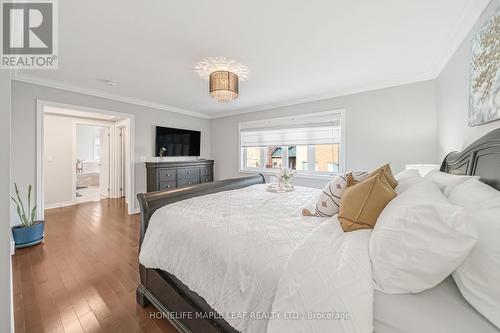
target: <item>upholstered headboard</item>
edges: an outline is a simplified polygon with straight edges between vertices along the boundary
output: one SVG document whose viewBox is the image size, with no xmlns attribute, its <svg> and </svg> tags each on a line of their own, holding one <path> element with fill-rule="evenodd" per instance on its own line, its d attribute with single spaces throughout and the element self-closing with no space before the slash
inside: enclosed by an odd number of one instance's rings
<svg viewBox="0 0 500 333">
<path fill-rule="evenodd" d="M 461 152 L 453 152 L 448 154 L 442 163 L 441 167 L 441 171 L 453 174 L 464 175 L 477 175 L 481 177 L 481 181 L 499 190 L 500 190 L 500 128 L 485 135 L 471 144 Z"/>
</svg>

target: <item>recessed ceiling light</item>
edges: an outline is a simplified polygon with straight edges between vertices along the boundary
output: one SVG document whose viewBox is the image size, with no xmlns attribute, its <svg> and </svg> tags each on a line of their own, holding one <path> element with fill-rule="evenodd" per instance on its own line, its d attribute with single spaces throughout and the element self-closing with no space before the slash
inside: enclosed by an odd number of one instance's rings
<svg viewBox="0 0 500 333">
<path fill-rule="evenodd" d="M 119 84 L 116 81 L 108 79 L 99 79 L 99 78 L 96 80 L 102 83 L 103 83 L 109 87 L 115 87 Z"/>
<path fill-rule="evenodd" d="M 117 86 L 117 82 L 113 80 L 106 80 L 104 81 L 107 86 L 109 87 L 113 87 Z"/>
</svg>

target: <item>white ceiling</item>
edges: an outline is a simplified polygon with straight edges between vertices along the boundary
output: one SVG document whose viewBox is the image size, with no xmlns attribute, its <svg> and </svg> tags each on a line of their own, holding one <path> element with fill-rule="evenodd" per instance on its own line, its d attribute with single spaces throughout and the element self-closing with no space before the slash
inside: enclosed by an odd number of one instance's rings
<svg viewBox="0 0 500 333">
<path fill-rule="evenodd" d="M 59 69 L 22 71 L 16 74 L 17 79 L 45 84 L 211 118 L 228 114 L 255 110 L 435 78 L 490 0 L 363 0 L 351 1 L 329 0 L 258 0 L 164 1 L 87 0 L 83 1 L 59 1 Z M 250 71 L 249 80 L 240 83 L 240 98 L 227 105 L 219 105 L 209 97 L 207 84 L 192 71 L 197 62 L 211 56 L 225 56 L 247 65 Z M 107 87 L 102 79 L 110 79 L 119 82 L 117 87 Z"/>
</svg>

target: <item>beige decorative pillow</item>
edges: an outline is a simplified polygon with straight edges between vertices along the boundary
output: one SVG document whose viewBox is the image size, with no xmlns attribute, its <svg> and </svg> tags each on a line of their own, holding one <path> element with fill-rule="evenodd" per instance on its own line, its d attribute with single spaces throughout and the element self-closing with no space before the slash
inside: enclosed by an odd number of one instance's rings
<svg viewBox="0 0 500 333">
<path fill-rule="evenodd" d="M 376 174 L 380 171 L 382 171 L 389 185 L 394 189 L 398 184 L 398 182 L 394 176 L 390 167 L 390 164 L 386 164 L 370 173 L 369 175 L 372 176 Z"/>
<path fill-rule="evenodd" d="M 388 182 L 382 170 L 359 183 L 346 188 L 341 199 L 338 217 L 344 232 L 353 231 L 363 229 L 372 229 L 376 223 L 378 217 L 387 204 L 396 197 L 396 193 Z"/>
<path fill-rule="evenodd" d="M 368 173 L 364 172 L 349 172 L 345 174 L 335 176 L 324 188 L 316 204 L 315 211 L 312 212 L 308 209 L 304 208 L 301 213 L 305 216 L 313 216 L 330 217 L 338 213 L 342 195 L 347 186 L 355 184 L 363 180 L 368 177 Z"/>
</svg>

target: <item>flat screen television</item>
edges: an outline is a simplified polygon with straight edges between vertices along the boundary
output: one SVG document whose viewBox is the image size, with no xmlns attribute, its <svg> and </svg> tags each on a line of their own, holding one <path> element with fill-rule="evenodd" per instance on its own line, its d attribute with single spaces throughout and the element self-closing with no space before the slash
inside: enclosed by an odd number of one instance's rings
<svg viewBox="0 0 500 333">
<path fill-rule="evenodd" d="M 201 132 L 189 130 L 156 126 L 156 133 L 155 156 L 200 156 L 200 148 Z"/>
</svg>

